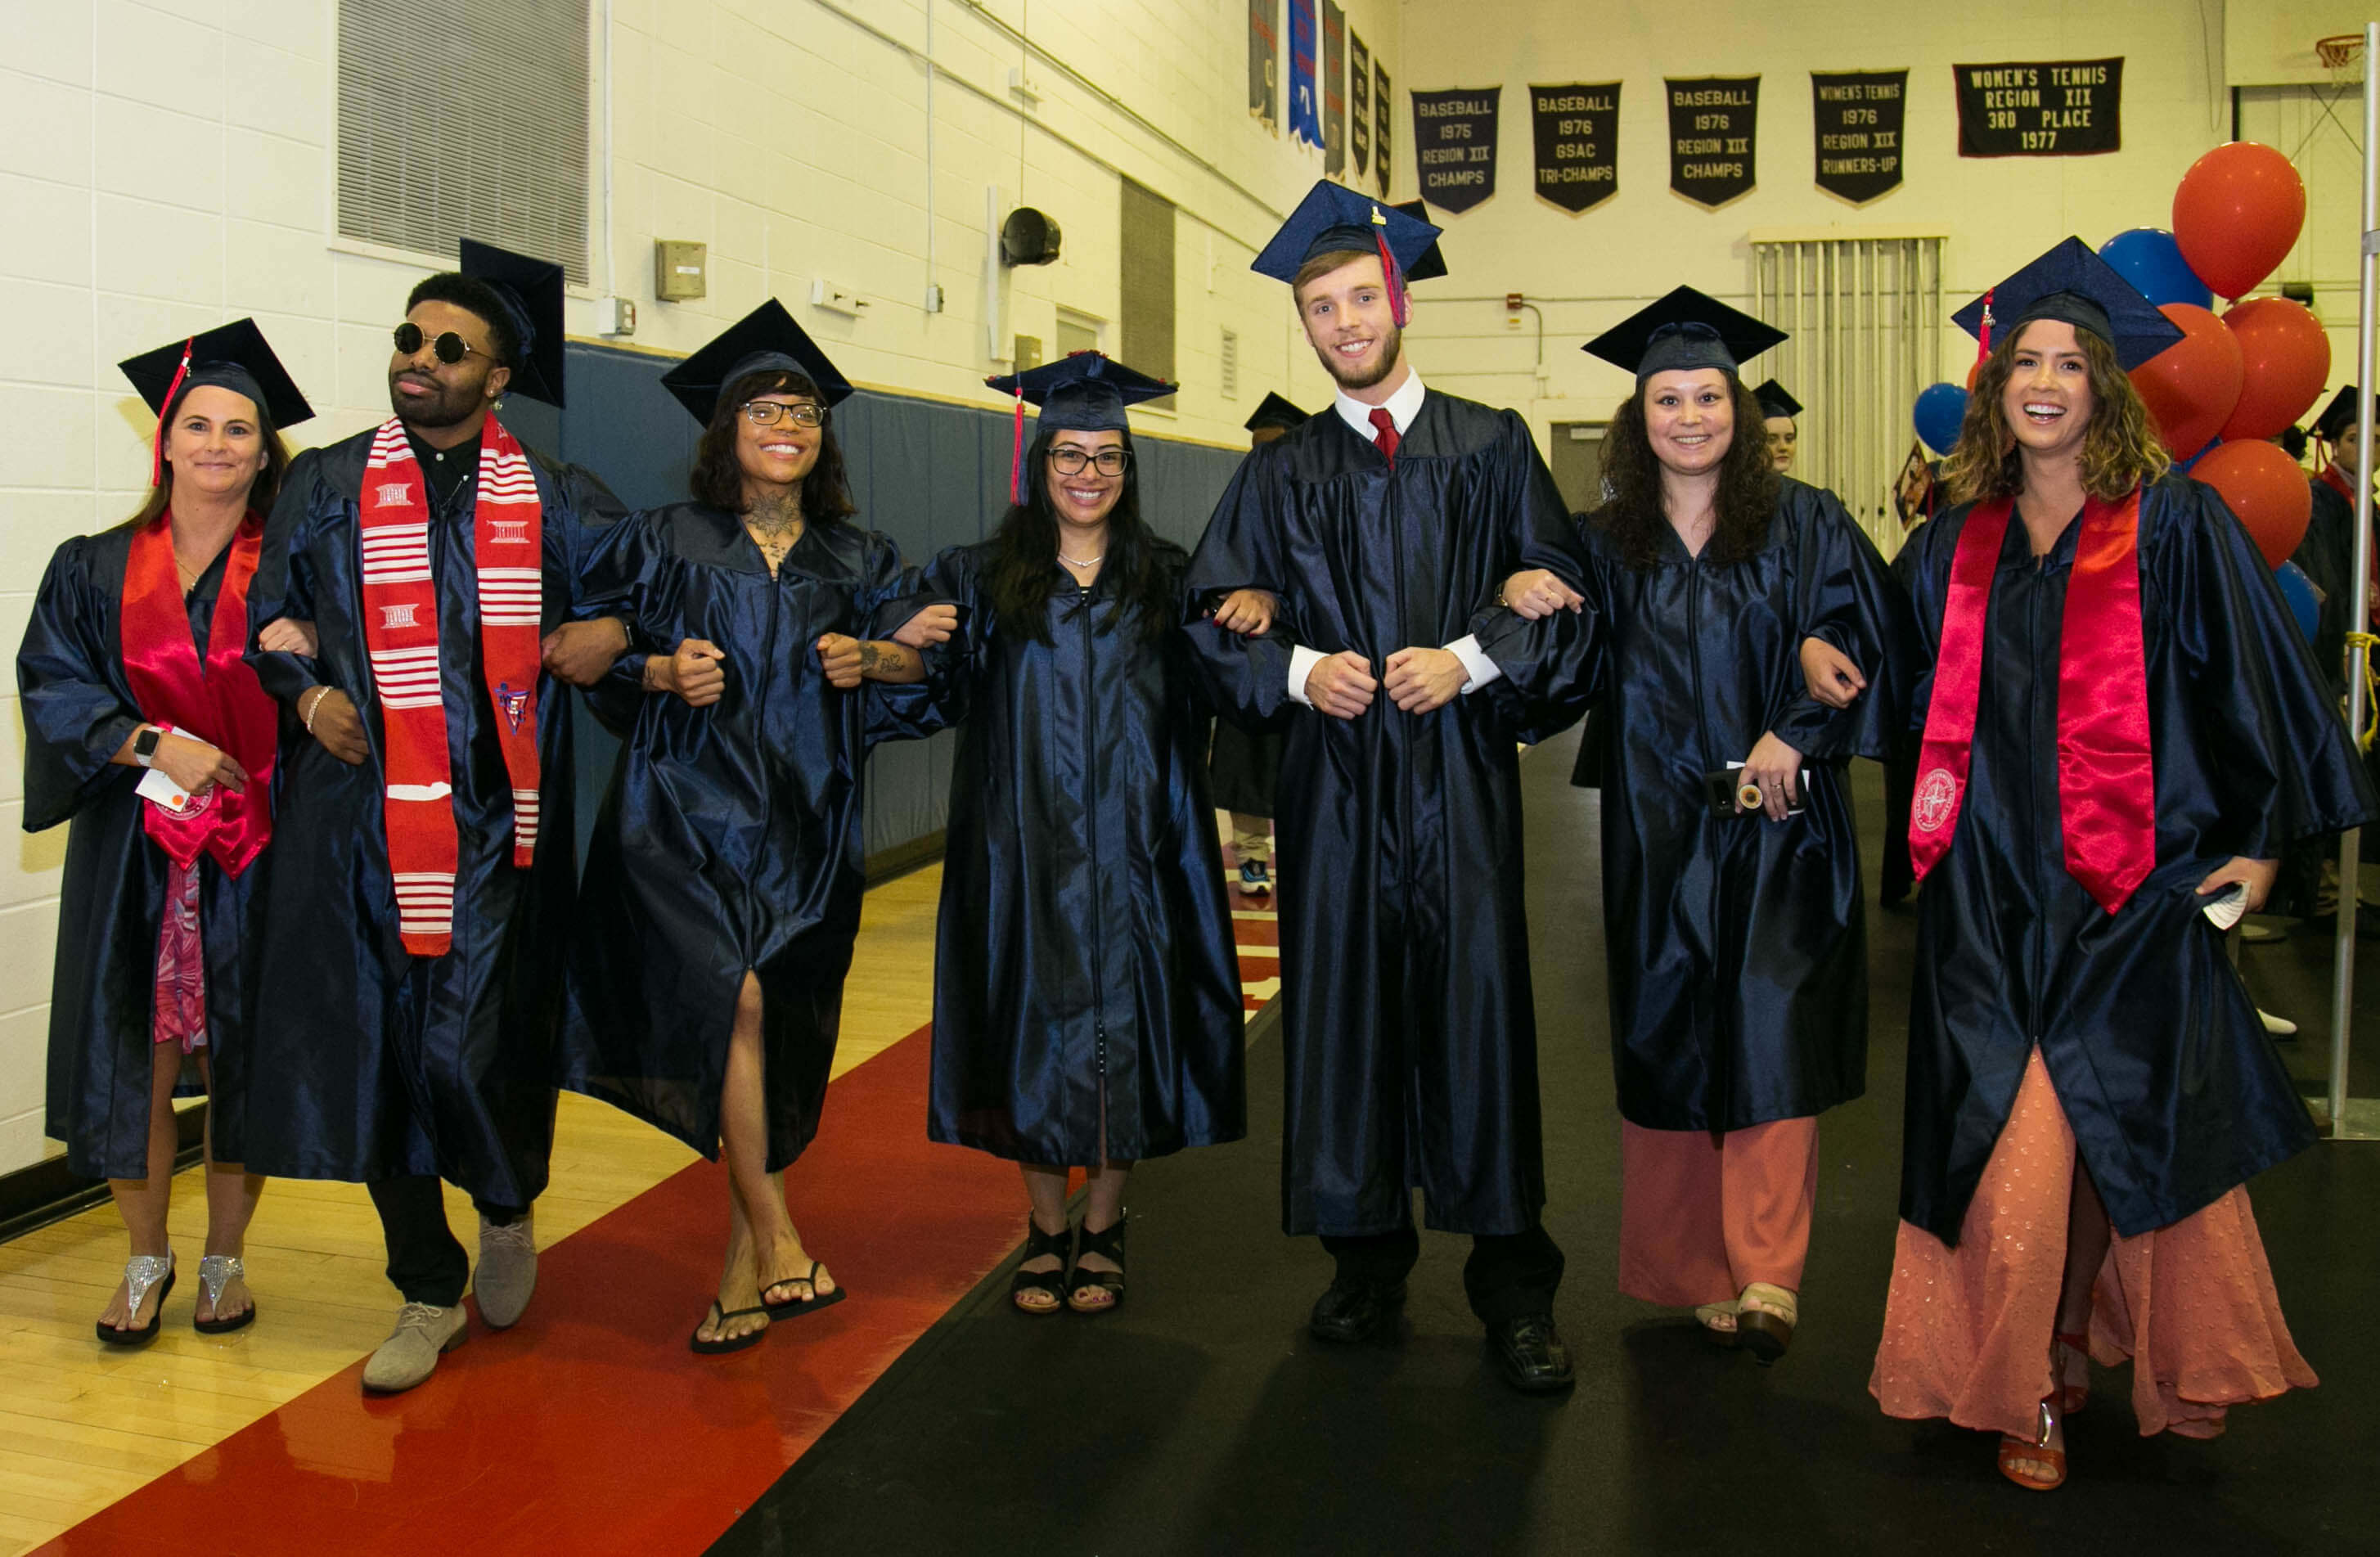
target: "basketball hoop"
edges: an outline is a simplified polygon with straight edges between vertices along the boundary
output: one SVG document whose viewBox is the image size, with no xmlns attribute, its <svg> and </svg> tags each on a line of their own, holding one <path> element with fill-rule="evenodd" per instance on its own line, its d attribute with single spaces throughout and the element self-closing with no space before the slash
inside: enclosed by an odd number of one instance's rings
<svg viewBox="0 0 2380 1557">
<path fill-rule="evenodd" d="M 2362 47 L 2363 38 L 2360 32 L 2325 36 L 2315 43 L 2314 51 L 2319 61 L 2325 69 L 2336 73 L 2343 70 L 2352 63 Z"/>
</svg>

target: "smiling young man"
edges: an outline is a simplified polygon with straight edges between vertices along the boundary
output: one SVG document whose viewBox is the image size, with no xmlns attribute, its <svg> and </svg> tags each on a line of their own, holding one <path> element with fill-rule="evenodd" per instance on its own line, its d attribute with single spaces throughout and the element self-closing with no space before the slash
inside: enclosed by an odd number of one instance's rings
<svg viewBox="0 0 2380 1557">
<path fill-rule="evenodd" d="M 1283 1037 L 1288 1075 L 1283 1196 L 1286 1232 L 1320 1235 L 1338 1269 L 1310 1317 L 1318 1338 L 1354 1342 L 1393 1330 L 1418 1248 L 1410 1193 L 1421 1189 L 1429 1227 L 1474 1235 L 1464 1285 L 1506 1380 L 1525 1392 L 1563 1390 L 1572 1368 L 1551 1316 L 1563 1258 L 1538 1222 L 1544 1197 L 1515 742 L 1543 738 L 1576 715 L 1539 694 L 1589 617 L 1567 612 L 1530 624 L 1495 609 L 1500 581 L 1522 566 L 1548 568 L 1575 583 L 1579 570 L 1562 502 L 1519 416 L 1426 390 L 1403 350 L 1403 276 L 1439 235 L 1436 227 L 1328 182 L 1318 184 L 1253 267 L 1290 284 L 1307 338 L 1338 386 L 1333 407 L 1247 456 L 1191 564 L 1194 597 L 1254 586 L 1279 595 L 1281 614 L 1269 635 L 1243 638 L 1217 621 L 1192 629 L 1207 674 L 1225 705 L 1287 724 L 1280 785 Z"/>
<path fill-rule="evenodd" d="M 583 682 L 598 678 L 626 644 L 617 621 L 566 627 L 581 559 L 618 505 L 593 477 L 527 453 L 492 412 L 507 391 L 562 403 L 561 268 L 466 240 L 461 272 L 431 275 L 414 287 L 387 371 L 394 414 L 379 427 L 297 459 L 271 517 L 250 600 L 259 678 L 292 714 L 277 788 L 253 1060 L 254 1172 L 366 1182 L 384 1224 L 391 1278 L 405 1298 L 395 1332 L 366 1368 L 365 1387 L 388 1392 L 418 1385 L 465 1331 L 460 1301 L 470 1268 L 445 1219 L 440 1179 L 469 1191 L 481 1214 L 479 1304 L 492 1328 L 517 1320 L 536 1283 L 530 1204 L 545 1186 L 553 1125 L 565 945 L 575 887 L 569 702 L 545 672 Z"/>
</svg>

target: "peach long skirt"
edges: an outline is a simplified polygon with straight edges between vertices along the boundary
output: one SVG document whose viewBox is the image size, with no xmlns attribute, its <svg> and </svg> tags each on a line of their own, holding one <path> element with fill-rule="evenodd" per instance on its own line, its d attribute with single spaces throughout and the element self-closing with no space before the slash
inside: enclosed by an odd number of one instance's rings
<svg viewBox="0 0 2380 1557">
<path fill-rule="evenodd" d="M 1622 1196 L 1619 1289 L 1627 1295 L 1672 1307 L 1733 1301 L 1746 1285 L 1757 1281 L 1799 1292 L 1810 1240 L 1816 1177 L 1817 1120 L 1803 1116 L 1718 1134 L 1649 1129 L 1621 1122 Z"/>
<path fill-rule="evenodd" d="M 2051 1342 L 2064 1272 L 2068 1208 L 2077 1148 L 2037 1049 L 1963 1222 L 1958 1247 L 1901 1222 L 1882 1338 L 1869 1388 L 1887 1415 L 1907 1418 L 1945 1417 L 1963 1426 L 2030 1439 L 2038 1404 L 2053 1390 Z M 2132 1406 L 2143 1436 L 2168 1429 L 2200 1438 L 2219 1433 L 2227 1408 L 2317 1384 L 2286 1327 L 2246 1190 L 2239 1187 L 2177 1223 L 2132 1237 L 2115 1236 L 2095 1284 L 2089 1336 L 2091 1356 L 2105 1366 L 2132 1359 Z"/>
</svg>

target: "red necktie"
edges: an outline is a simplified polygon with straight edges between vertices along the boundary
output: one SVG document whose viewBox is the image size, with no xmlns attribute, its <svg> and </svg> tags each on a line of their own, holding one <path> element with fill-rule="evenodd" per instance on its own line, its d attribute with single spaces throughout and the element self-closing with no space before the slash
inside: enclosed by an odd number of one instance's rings
<svg viewBox="0 0 2380 1557">
<path fill-rule="evenodd" d="M 1375 430 L 1374 443 L 1386 458 L 1392 462 L 1401 440 L 1390 413 L 1386 407 L 1373 407 L 1369 414 L 1369 420 Z"/>
</svg>

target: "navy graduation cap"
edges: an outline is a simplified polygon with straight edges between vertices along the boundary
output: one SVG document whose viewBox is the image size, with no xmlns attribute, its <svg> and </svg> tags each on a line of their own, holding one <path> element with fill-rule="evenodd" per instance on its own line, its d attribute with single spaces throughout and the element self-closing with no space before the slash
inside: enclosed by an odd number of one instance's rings
<svg viewBox="0 0 2380 1557">
<path fill-rule="evenodd" d="M 1268 392 L 1263 400 L 1244 424 L 1245 430 L 1253 432 L 1269 428 L 1293 429 L 1307 420 L 1307 413 L 1277 393 Z"/>
<path fill-rule="evenodd" d="M 460 242 L 460 273 L 492 286 L 519 343 L 509 388 L 559 407 L 564 405 L 564 316 L 565 270 L 559 265 L 465 237 Z"/>
<path fill-rule="evenodd" d="M 1317 182 L 1250 266 L 1257 272 L 1292 285 L 1305 262 L 1319 254 L 1357 250 L 1377 251 L 1382 258 L 1394 322 L 1401 327 L 1409 320 L 1404 284 L 1434 247 L 1441 229 L 1395 205 L 1386 205 L 1327 178 Z M 1442 257 L 1437 273 L 1443 274 Z"/>
<path fill-rule="evenodd" d="M 1998 336 L 2013 339 L 2025 324 L 2043 319 L 2058 320 L 2097 335 L 2113 347 L 2119 364 L 2128 372 L 2185 338 L 2183 331 L 2162 314 L 2156 306 L 2078 237 L 2070 236 L 1956 312 L 1952 321 L 1979 340 L 1979 354 L 1987 356 Z"/>
<path fill-rule="evenodd" d="M 1779 384 L 1773 377 L 1755 388 L 1754 395 L 1766 417 L 1796 418 L 1803 408 L 1803 405 Z"/>
<path fill-rule="evenodd" d="M 1448 268 L 1439 242 L 1433 240 L 1415 261 L 1404 269 L 1404 280 L 1410 284 L 1434 279 L 1448 274 Z M 1394 208 L 1419 222 L 1429 225 L 1426 201 L 1416 199 L 1394 203 Z"/>
<path fill-rule="evenodd" d="M 1147 376 L 1095 350 L 1087 350 L 1014 374 L 986 379 L 987 387 L 1014 396 L 1016 408 L 1011 485 L 1012 500 L 1024 502 L 1022 458 L 1024 445 L 1023 407 L 1027 401 L 1040 408 L 1037 425 L 1055 431 L 1129 431 L 1126 407 L 1176 393 L 1180 385 Z"/>
<path fill-rule="evenodd" d="M 244 318 L 123 360 L 118 367 L 160 420 L 152 460 L 152 486 L 162 478 L 163 418 L 179 392 L 202 385 L 221 386 L 246 396 L 267 415 L 276 429 L 285 429 L 311 419 L 313 411 L 251 318 Z"/>
<path fill-rule="evenodd" d="M 1640 388 L 1657 372 L 1712 368 L 1737 374 L 1741 363 L 1785 341 L 1787 334 L 1689 286 L 1681 286 L 1587 343 L 1582 349 L 1633 374 Z"/>
<path fill-rule="evenodd" d="M 722 395 L 748 375 L 770 371 L 787 371 L 800 374 L 814 383 L 825 407 L 835 407 L 853 393 L 852 384 L 780 303 L 771 297 L 662 377 L 662 384 L 698 421 L 708 427 Z"/>
<path fill-rule="evenodd" d="M 2313 424 L 2313 430 L 2315 434 L 2335 444 L 2356 432 L 2358 413 L 2358 386 L 2350 383 L 2338 390 Z"/>
</svg>

